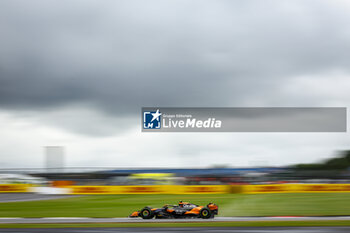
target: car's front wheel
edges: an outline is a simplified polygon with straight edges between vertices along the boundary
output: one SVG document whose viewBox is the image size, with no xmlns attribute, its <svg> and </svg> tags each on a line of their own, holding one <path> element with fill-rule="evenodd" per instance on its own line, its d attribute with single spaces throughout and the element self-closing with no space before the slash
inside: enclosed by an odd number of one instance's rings
<svg viewBox="0 0 350 233">
<path fill-rule="evenodd" d="M 200 212 L 200 217 L 204 219 L 208 219 L 211 218 L 212 214 L 210 209 L 208 208 L 203 208 Z"/>
<path fill-rule="evenodd" d="M 154 217 L 154 213 L 152 211 L 149 207 L 146 207 L 142 209 L 140 213 L 141 217 L 144 219 L 152 219 Z"/>
</svg>

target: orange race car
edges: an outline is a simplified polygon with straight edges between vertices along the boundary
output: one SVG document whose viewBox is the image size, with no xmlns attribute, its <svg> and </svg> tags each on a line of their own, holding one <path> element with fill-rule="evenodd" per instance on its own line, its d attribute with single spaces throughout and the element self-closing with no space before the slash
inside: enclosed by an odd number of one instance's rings
<svg viewBox="0 0 350 233">
<path fill-rule="evenodd" d="M 180 201 L 178 205 L 165 205 L 161 208 L 144 207 L 141 211 L 136 211 L 132 213 L 129 217 L 141 217 L 144 219 L 161 218 L 201 218 L 205 219 L 214 218 L 214 215 L 218 215 L 218 205 L 211 203 L 205 206 L 201 206 L 185 202 Z"/>
</svg>

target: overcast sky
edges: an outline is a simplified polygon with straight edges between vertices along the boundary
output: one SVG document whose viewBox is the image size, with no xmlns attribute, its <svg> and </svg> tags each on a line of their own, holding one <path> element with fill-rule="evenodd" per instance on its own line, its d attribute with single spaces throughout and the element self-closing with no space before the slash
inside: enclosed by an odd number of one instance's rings
<svg viewBox="0 0 350 233">
<path fill-rule="evenodd" d="M 77 0 L 38 1 L 34 0 L 1 0 L 0 5 L 0 168 L 19 167 L 44 167 L 44 146 L 59 145 L 66 148 L 66 166 L 153 167 L 205 167 L 216 164 L 224 164 L 237 167 L 258 166 L 276 166 L 318 161 L 336 155 L 337 150 L 350 149 L 350 133 L 141 133 L 140 114 L 142 106 L 189 107 L 350 107 L 350 2 L 335 0 L 270 1 L 198 0 L 138 0 L 103 1 Z"/>
</svg>

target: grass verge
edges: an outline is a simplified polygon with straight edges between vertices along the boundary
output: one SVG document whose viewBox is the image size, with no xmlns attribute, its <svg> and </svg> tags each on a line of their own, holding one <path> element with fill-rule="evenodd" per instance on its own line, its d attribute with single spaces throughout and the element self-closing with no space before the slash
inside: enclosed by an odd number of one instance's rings
<svg viewBox="0 0 350 233">
<path fill-rule="evenodd" d="M 139 210 L 145 206 L 161 207 L 165 204 L 175 204 L 180 200 L 192 202 L 196 204 L 205 205 L 212 201 L 219 205 L 219 216 L 327 216 L 350 215 L 350 193 L 298 193 L 296 194 L 245 194 L 197 195 L 155 195 L 151 194 L 147 195 L 100 195 L 80 196 L 62 199 L 39 201 L 0 203 L 0 217 L 71 217 L 125 217 L 134 211 Z"/>
</svg>

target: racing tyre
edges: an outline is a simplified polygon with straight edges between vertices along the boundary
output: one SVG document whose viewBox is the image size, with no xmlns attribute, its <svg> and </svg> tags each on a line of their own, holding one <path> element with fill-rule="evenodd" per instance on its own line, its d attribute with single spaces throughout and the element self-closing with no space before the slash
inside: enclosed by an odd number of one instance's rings
<svg viewBox="0 0 350 233">
<path fill-rule="evenodd" d="M 152 211 L 149 207 L 146 207 L 142 209 L 140 213 L 141 217 L 144 219 L 152 219 L 154 217 L 154 213 Z"/>
<path fill-rule="evenodd" d="M 211 218 L 212 214 L 210 209 L 205 207 L 206 208 L 203 208 L 200 212 L 200 217 L 204 219 L 208 219 Z"/>
</svg>

